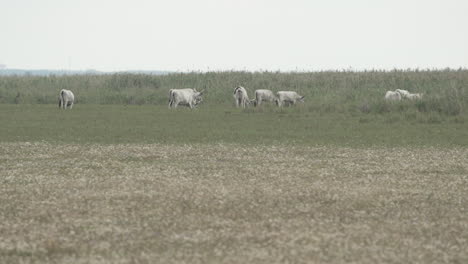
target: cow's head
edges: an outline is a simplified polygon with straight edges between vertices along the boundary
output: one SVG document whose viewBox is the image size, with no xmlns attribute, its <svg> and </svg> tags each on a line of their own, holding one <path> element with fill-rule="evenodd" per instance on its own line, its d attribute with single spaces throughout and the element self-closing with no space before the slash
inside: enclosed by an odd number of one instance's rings
<svg viewBox="0 0 468 264">
<path fill-rule="evenodd" d="M 300 102 L 304 102 L 304 100 L 305 96 L 301 96 L 298 100 Z"/>
<path fill-rule="evenodd" d="M 199 92 L 197 92 L 196 89 L 193 96 L 195 105 L 197 105 L 201 103 L 203 101 L 203 97 L 202 96 L 205 90 L 203 90 Z"/>
<path fill-rule="evenodd" d="M 257 106 L 256 102 L 257 103 L 256 99 L 251 99 L 250 102 L 251 105 L 252 103 L 255 108 Z"/>
<path fill-rule="evenodd" d="M 196 105 L 200 104 L 203 100 L 204 99 L 200 96 L 201 97 L 195 97 L 195 101 L 194 99 L 195 102 L 195 106 Z"/>
</svg>

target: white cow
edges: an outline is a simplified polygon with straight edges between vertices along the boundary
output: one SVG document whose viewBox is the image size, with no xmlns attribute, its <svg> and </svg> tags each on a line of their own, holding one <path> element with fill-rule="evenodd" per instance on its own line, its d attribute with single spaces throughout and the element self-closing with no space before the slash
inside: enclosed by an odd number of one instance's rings
<svg viewBox="0 0 468 264">
<path fill-rule="evenodd" d="M 410 94 L 407 90 L 397 89 L 394 91 L 400 94 L 402 98 L 408 98 L 406 97 Z"/>
<path fill-rule="evenodd" d="M 391 91 L 387 91 L 384 98 L 385 98 L 386 101 L 400 101 L 401 99 L 401 94 L 399 92 Z"/>
<path fill-rule="evenodd" d="M 407 99 L 414 100 L 422 99 L 423 94 L 419 93 L 411 94 L 410 92 L 406 97 Z"/>
<path fill-rule="evenodd" d="M 398 89 L 397 89 L 394 91 L 400 93 L 401 97 L 407 99 L 414 100 L 418 99 L 422 99 L 422 94 L 418 93 L 413 94 L 406 90 Z"/>
<path fill-rule="evenodd" d="M 299 95 L 297 92 L 293 91 L 281 91 L 277 92 L 277 105 L 280 107 L 285 103 L 293 105 L 297 102 L 304 102 L 304 96 Z"/>
<path fill-rule="evenodd" d="M 260 105 L 262 101 L 275 102 L 277 102 L 277 98 L 276 97 L 271 90 L 263 89 L 259 89 L 255 91 L 255 93 L 254 106 L 258 106 Z"/>
<path fill-rule="evenodd" d="M 189 108 L 193 108 L 203 101 L 202 97 L 204 90 L 203 90 L 199 92 L 195 90 L 197 89 L 188 88 L 184 88 L 186 89 L 170 89 L 169 94 L 169 108 L 177 108 L 178 105 L 185 105 L 191 107 Z"/>
<path fill-rule="evenodd" d="M 60 108 L 66 109 L 69 105 L 71 110 L 72 109 L 74 102 L 74 95 L 72 91 L 64 89 L 62 89 L 59 94 L 59 108 Z"/>
<path fill-rule="evenodd" d="M 245 88 L 241 86 L 237 86 L 234 91 L 234 95 L 236 107 L 240 107 L 245 108 L 250 102 L 247 92 Z"/>
</svg>

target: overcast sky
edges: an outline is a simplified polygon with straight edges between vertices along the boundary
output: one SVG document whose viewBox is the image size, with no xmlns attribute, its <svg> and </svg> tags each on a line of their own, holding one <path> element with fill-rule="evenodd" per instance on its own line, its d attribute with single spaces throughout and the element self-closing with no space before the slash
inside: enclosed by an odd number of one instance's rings
<svg viewBox="0 0 468 264">
<path fill-rule="evenodd" d="M 268 0 L 84 0 L 0 0 L 0 63 L 10 68 L 39 69 L 71 69 L 78 70 L 93 69 L 106 71 L 125 70 L 165 70 L 178 71 L 235 70 L 308 71 L 338 69 L 368 69 L 468 67 L 468 0 L 288 0 L 282 1 Z"/>
</svg>

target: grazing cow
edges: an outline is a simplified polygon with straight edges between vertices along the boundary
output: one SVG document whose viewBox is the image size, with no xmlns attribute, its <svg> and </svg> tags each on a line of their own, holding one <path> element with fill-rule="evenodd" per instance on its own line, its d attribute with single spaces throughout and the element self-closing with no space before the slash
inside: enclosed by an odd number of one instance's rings
<svg viewBox="0 0 468 264">
<path fill-rule="evenodd" d="M 255 95 L 254 106 L 258 106 L 260 105 L 262 101 L 275 102 L 277 102 L 277 98 L 276 97 L 271 90 L 264 89 L 260 89 L 255 91 Z"/>
<path fill-rule="evenodd" d="M 402 98 L 408 98 L 406 97 L 410 94 L 407 90 L 397 89 L 394 91 L 400 94 Z"/>
<path fill-rule="evenodd" d="M 72 109 L 74 102 L 74 95 L 72 91 L 64 89 L 62 89 L 59 94 L 59 108 L 61 108 L 66 109 L 69 105 L 71 110 Z"/>
<path fill-rule="evenodd" d="M 247 92 L 245 88 L 241 86 L 237 86 L 234 91 L 234 95 L 236 107 L 240 107 L 245 108 L 250 102 Z"/>
<path fill-rule="evenodd" d="M 422 99 L 422 94 L 418 93 L 413 94 L 406 90 L 396 89 L 395 92 L 398 92 L 401 96 L 403 98 L 412 100 L 421 99 Z"/>
<path fill-rule="evenodd" d="M 415 100 L 422 99 L 423 94 L 419 93 L 411 94 L 410 92 L 407 96 L 406 94 L 406 98 L 411 100 Z"/>
<path fill-rule="evenodd" d="M 171 89 L 169 92 L 169 108 L 177 108 L 178 105 L 185 105 L 191 107 L 189 108 L 193 108 L 203 101 L 202 97 L 204 90 L 203 90 L 199 92 L 195 90 L 197 89 L 188 88 L 184 88 L 186 89 Z"/>
<path fill-rule="evenodd" d="M 277 101 L 276 100 L 278 106 L 280 107 L 285 103 L 293 105 L 297 102 L 304 102 L 304 96 L 299 95 L 297 92 L 293 91 L 280 91 L 276 93 L 278 98 Z"/>
<path fill-rule="evenodd" d="M 398 92 L 391 91 L 387 91 L 384 98 L 385 98 L 386 101 L 400 101 L 401 99 L 401 94 Z"/>
</svg>

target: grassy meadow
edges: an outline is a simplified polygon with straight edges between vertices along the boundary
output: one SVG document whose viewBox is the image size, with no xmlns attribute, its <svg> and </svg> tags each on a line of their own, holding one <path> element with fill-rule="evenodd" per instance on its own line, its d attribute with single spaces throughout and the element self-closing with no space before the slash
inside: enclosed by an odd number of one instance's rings
<svg viewBox="0 0 468 264">
<path fill-rule="evenodd" d="M 365 263 L 466 263 L 468 259 L 468 121 L 467 106 L 468 70 L 447 70 L 443 71 L 341 72 L 292 73 L 265 72 L 261 73 L 235 72 L 173 74 L 159 76 L 131 74 L 38 77 L 34 76 L 0 77 L 0 263 Z M 281 109 L 271 105 L 245 109 L 234 109 L 233 87 L 242 84 L 252 97 L 254 89 L 295 90 L 306 97 L 305 103 Z M 206 89 L 205 101 L 196 109 L 167 109 L 168 89 L 184 87 Z M 389 103 L 383 101 L 384 92 L 398 88 L 425 94 L 421 101 Z M 59 89 L 72 89 L 77 98 L 73 110 L 58 110 L 57 99 Z"/>
<path fill-rule="evenodd" d="M 104 105 L 77 105 L 71 110 L 62 111 L 55 105 L 0 105 L 0 118 L 2 122 L 0 133 L 1 141 L 31 142 L 44 141 L 52 143 L 77 143 L 81 144 L 94 143 L 112 144 L 121 143 L 155 143 L 178 144 L 209 143 L 235 143 L 249 145 L 268 144 L 285 145 L 327 145 L 360 147 L 379 146 L 434 146 L 447 147 L 468 145 L 468 125 L 463 116 L 446 116 L 417 113 L 411 118 L 403 116 L 399 113 L 373 114 L 358 114 L 334 113 L 322 114 L 308 111 L 305 105 L 292 108 L 262 107 L 262 109 L 250 109 L 244 110 L 221 106 L 201 106 L 197 109 L 191 110 L 185 107 L 171 110 L 166 106 Z"/>
<path fill-rule="evenodd" d="M 57 104 L 58 93 L 62 89 L 70 89 L 75 93 L 77 104 L 160 105 L 167 105 L 169 89 L 191 87 L 199 90 L 206 89 L 204 106 L 221 106 L 229 108 L 233 105 L 232 93 L 235 85 L 244 85 L 252 98 L 254 89 L 269 89 L 273 91 L 286 90 L 295 90 L 306 97 L 307 112 L 326 113 L 376 113 L 401 112 L 412 115 L 414 112 L 431 113 L 454 116 L 462 114 L 468 102 L 468 70 L 424 71 L 395 71 L 388 72 L 379 71 L 359 72 L 321 72 L 299 73 L 261 72 L 218 72 L 157 75 L 129 74 L 54 76 L 13 76 L 0 78 L 0 103 L 35 104 Z M 382 103 L 386 90 L 404 89 L 414 93 L 424 93 L 424 100 L 416 103 L 393 105 Z"/>
</svg>

